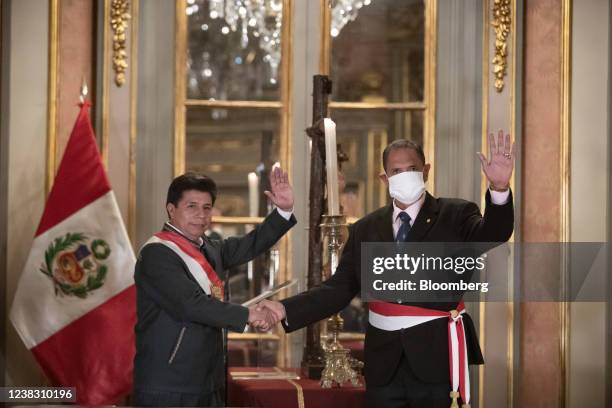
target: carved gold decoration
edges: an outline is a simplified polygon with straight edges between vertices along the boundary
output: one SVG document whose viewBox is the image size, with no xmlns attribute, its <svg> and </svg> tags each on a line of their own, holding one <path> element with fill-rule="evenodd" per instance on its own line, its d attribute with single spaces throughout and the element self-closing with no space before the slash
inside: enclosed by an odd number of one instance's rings
<svg viewBox="0 0 612 408">
<path fill-rule="evenodd" d="M 351 366 L 350 361 L 349 350 L 342 347 L 336 346 L 340 343 L 333 343 L 325 352 L 326 366 L 322 372 L 321 387 L 324 388 L 330 388 L 333 386 L 340 386 L 346 382 L 350 382 L 352 386 L 356 387 L 360 386 L 360 384 L 357 373 Z"/>
<path fill-rule="evenodd" d="M 493 71 L 495 78 L 495 87 L 498 92 L 502 92 L 504 85 L 504 77 L 506 76 L 508 61 L 507 63 L 508 49 L 507 41 L 510 30 L 512 18 L 511 17 L 511 0 L 494 0 L 493 5 L 493 20 L 490 24 L 494 27 L 495 33 L 495 55 L 492 61 L 494 65 Z"/>
<path fill-rule="evenodd" d="M 325 358 L 326 365 L 321 376 L 321 384 L 322 388 L 330 388 L 333 386 L 341 386 L 345 383 L 350 382 L 352 386 L 360 386 L 358 373 L 363 367 L 363 363 L 353 358 L 349 355 L 350 350 L 344 348 L 338 340 L 340 331 L 343 329 L 343 320 L 338 313 L 328 319 L 327 324 L 327 329 L 332 338 L 330 343 L 324 344 Z"/>
<path fill-rule="evenodd" d="M 126 47 L 128 20 L 130 19 L 129 6 L 129 0 L 112 0 L 111 7 L 111 19 L 110 24 L 113 31 L 113 38 L 112 45 L 113 53 L 112 55 L 113 67 L 115 74 L 115 82 L 118 87 L 122 86 L 125 83 L 127 66 L 127 54 Z"/>
<path fill-rule="evenodd" d="M 343 347 L 339 341 L 339 334 L 343 328 L 343 320 L 337 313 L 328 319 L 327 324 L 328 338 L 331 333 L 329 343 L 322 343 L 325 353 L 325 365 L 321 377 L 321 386 L 324 388 L 330 388 L 335 385 L 340 386 L 348 381 L 354 386 L 359 386 L 360 384 L 357 371 L 363 367 L 363 363 L 350 357 L 349 350 Z M 322 231 L 327 238 L 327 255 L 330 267 L 330 271 L 335 271 L 339 261 L 340 252 L 343 245 L 343 232 L 347 227 L 345 215 L 323 215 Z"/>
</svg>

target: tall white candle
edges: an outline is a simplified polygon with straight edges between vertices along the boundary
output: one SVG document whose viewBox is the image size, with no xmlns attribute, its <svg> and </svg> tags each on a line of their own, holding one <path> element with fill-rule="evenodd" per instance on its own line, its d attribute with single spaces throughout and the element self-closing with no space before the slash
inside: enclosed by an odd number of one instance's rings
<svg viewBox="0 0 612 408">
<path fill-rule="evenodd" d="M 249 216 L 253 217 L 258 216 L 259 208 L 259 199 L 258 184 L 259 182 L 257 174 L 251 171 L 248 175 L 248 183 L 249 205 Z"/>
<path fill-rule="evenodd" d="M 326 159 L 327 189 L 328 205 L 328 215 L 340 215 L 339 204 L 338 179 L 337 153 L 336 140 L 336 124 L 330 119 L 325 117 L 324 124 Z"/>
</svg>

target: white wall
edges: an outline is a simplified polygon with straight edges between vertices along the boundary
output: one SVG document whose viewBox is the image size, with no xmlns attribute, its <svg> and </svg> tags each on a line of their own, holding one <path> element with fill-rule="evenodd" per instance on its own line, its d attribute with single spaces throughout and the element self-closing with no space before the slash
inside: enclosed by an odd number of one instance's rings
<svg viewBox="0 0 612 408">
<path fill-rule="evenodd" d="M 135 251 L 154 233 L 160 229 L 166 219 L 165 202 L 168 187 L 173 178 L 174 97 L 174 24 L 175 6 L 173 1 L 141 1 L 139 14 L 138 86 L 136 161 L 136 230 Z"/>
<path fill-rule="evenodd" d="M 434 165 L 435 171 L 435 195 L 441 197 L 457 197 L 480 203 L 481 199 L 481 171 L 476 152 L 481 150 L 482 114 L 482 70 L 483 2 L 479 0 L 463 0 L 459 2 L 451 0 L 439 0 L 437 14 L 438 19 L 437 38 L 438 43 L 436 67 L 436 133 L 435 138 L 436 148 Z"/>
<path fill-rule="evenodd" d="M 48 3 L 37 0 L 10 0 L 10 37 L 2 46 L 8 48 L 9 58 L 9 65 L 2 68 L 9 71 L 10 82 L 8 86 L 8 112 L 2 112 L 2 121 L 8 120 L 7 128 L 9 159 L 8 164 L 7 259 L 0 260 L 7 263 L 6 290 L 7 295 L 4 300 L 8 312 L 43 209 L 46 158 L 48 53 Z M 26 349 L 7 318 L 6 325 L 7 342 L 6 381 L 7 386 L 14 384 L 19 385 L 38 384 L 41 380 L 42 376 L 30 352 Z"/>
<path fill-rule="evenodd" d="M 608 146 L 608 82 L 609 0 L 581 0 L 573 2 L 572 33 L 571 140 L 571 241 L 606 241 L 607 216 L 606 211 L 608 192 L 609 163 L 607 158 Z M 569 392 L 568 407 L 604 407 L 605 389 L 605 303 L 572 303 L 570 307 L 570 325 Z M 585 284 L 605 285 L 603 277 L 589 276 Z"/>
</svg>

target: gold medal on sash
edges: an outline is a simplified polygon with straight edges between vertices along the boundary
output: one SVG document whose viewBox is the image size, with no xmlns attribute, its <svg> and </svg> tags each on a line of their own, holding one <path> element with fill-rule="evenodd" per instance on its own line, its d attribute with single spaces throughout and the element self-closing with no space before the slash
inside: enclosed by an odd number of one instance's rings
<svg viewBox="0 0 612 408">
<path fill-rule="evenodd" d="M 215 285 L 211 285 L 211 290 L 212 296 L 220 300 L 223 300 L 222 288 L 219 286 Z"/>
<path fill-rule="evenodd" d="M 451 391 L 450 394 L 450 398 L 452 399 L 450 408 L 459 408 L 458 401 L 459 396 L 460 398 L 460 393 L 456 391 Z"/>
</svg>

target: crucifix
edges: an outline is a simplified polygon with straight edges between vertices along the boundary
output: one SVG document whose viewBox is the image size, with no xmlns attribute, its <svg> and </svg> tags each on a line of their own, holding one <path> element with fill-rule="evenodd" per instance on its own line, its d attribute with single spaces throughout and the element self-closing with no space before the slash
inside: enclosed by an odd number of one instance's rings
<svg viewBox="0 0 612 408">
<path fill-rule="evenodd" d="M 319 124 L 328 114 L 328 99 L 332 86 L 331 80 L 327 76 L 321 75 L 315 75 L 313 81 L 313 117 L 312 126 L 305 130 L 311 139 L 311 155 L 309 201 L 308 273 L 307 278 L 308 290 L 322 282 L 322 254 L 323 244 L 321 230 L 322 216 L 325 209 L 325 192 L 323 187 L 326 183 L 325 160 L 325 138 Z M 309 378 L 317 379 L 321 377 L 321 373 L 325 365 L 325 358 L 324 351 L 321 345 L 321 326 L 319 322 L 307 327 L 306 342 L 303 355 L 302 364 Z"/>
</svg>

